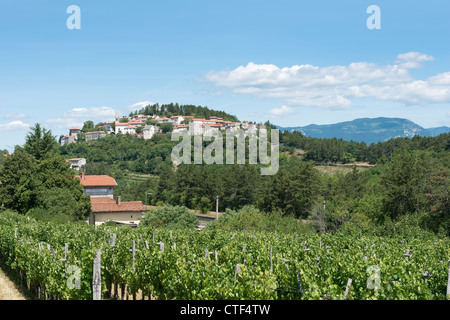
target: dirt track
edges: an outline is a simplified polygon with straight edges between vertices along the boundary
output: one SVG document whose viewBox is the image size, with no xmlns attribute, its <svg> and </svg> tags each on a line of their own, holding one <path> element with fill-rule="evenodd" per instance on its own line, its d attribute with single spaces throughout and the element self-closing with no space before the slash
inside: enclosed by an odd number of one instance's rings
<svg viewBox="0 0 450 320">
<path fill-rule="evenodd" d="M 18 290 L 15 285 L 8 277 L 1 268 L 0 271 L 0 300 L 26 300 L 24 296 Z"/>
</svg>

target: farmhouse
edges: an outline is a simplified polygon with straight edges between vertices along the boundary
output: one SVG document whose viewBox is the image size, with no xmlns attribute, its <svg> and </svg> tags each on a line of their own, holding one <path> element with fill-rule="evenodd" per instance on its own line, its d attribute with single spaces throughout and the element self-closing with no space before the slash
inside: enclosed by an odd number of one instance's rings
<svg viewBox="0 0 450 320">
<path fill-rule="evenodd" d="M 115 201 L 113 194 L 113 189 L 117 184 L 114 178 L 106 175 L 86 175 L 83 171 L 79 177 L 84 190 L 84 195 L 90 195 L 92 213 L 88 222 L 92 225 L 100 225 L 108 221 L 114 221 L 120 224 L 135 226 L 139 224 L 139 220 L 147 210 L 141 201 L 122 202 L 119 195 Z"/>
<path fill-rule="evenodd" d="M 95 225 L 100 225 L 108 221 L 113 221 L 120 224 L 135 226 L 139 225 L 139 221 L 147 210 L 141 201 L 136 201 L 122 202 L 119 195 L 116 200 L 110 197 L 92 197 L 91 202 L 92 214 L 90 218 L 90 224 Z"/>
<path fill-rule="evenodd" d="M 113 189 L 117 184 L 114 178 L 106 175 L 87 175 L 83 172 L 81 172 L 81 176 L 78 176 L 82 185 L 84 189 L 84 194 L 93 197 L 108 197 L 113 198 Z"/>
</svg>

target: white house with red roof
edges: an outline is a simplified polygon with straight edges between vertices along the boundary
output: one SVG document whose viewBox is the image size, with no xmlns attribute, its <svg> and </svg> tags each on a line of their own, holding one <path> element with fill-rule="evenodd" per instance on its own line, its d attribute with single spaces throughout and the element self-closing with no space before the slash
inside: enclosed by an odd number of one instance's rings
<svg viewBox="0 0 450 320">
<path fill-rule="evenodd" d="M 117 184 L 114 178 L 106 175 L 86 175 L 83 171 L 80 176 L 76 176 L 79 178 L 84 190 L 84 194 L 90 196 L 92 212 L 89 221 L 90 224 L 95 225 L 100 225 L 108 221 L 113 221 L 117 223 L 126 225 L 137 226 L 144 213 L 148 211 L 141 201 L 121 201 L 120 195 L 114 200 L 113 189 Z"/>
<path fill-rule="evenodd" d="M 66 162 L 70 163 L 70 168 L 80 171 L 81 168 L 86 165 L 86 159 L 84 158 L 73 158 L 71 159 L 66 160 Z"/>
</svg>

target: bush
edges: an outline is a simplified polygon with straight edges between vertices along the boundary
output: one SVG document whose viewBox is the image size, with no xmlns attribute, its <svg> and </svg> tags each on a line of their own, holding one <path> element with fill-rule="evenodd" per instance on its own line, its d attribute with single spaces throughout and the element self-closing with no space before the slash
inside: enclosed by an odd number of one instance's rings
<svg viewBox="0 0 450 320">
<path fill-rule="evenodd" d="M 384 223 L 384 224 L 378 227 L 375 232 L 377 236 L 399 236 L 407 238 L 430 239 L 436 239 L 436 234 L 426 229 L 425 222 L 428 215 L 424 212 L 415 212 L 417 213 L 402 216 L 395 220 L 388 218 Z"/>
<path fill-rule="evenodd" d="M 181 206 L 175 206 L 166 205 L 166 206 L 157 208 L 145 215 L 144 219 L 141 219 L 140 226 L 162 227 L 166 228 L 175 229 L 194 229 L 198 228 L 199 222 L 197 218 L 194 213 L 188 211 L 188 208 Z"/>
<path fill-rule="evenodd" d="M 231 231 L 263 231 L 283 233 L 305 233 L 311 230 L 308 225 L 304 224 L 299 220 L 290 216 L 283 216 L 281 212 L 274 212 L 269 214 L 261 211 L 254 206 L 248 205 L 238 211 L 227 209 L 219 218 L 219 219 L 209 223 L 206 228 L 211 229 L 223 229 Z"/>
<path fill-rule="evenodd" d="M 72 216 L 59 212 L 49 212 L 48 210 L 41 208 L 33 208 L 28 211 L 26 215 L 35 219 L 38 221 L 46 222 L 50 222 L 60 224 L 64 224 L 70 222 L 76 222 L 76 219 Z"/>
</svg>

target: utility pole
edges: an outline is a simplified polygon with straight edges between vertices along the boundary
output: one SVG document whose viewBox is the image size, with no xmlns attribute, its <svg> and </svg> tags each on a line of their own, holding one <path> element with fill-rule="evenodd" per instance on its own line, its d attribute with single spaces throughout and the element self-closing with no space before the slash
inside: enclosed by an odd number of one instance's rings
<svg viewBox="0 0 450 320">
<path fill-rule="evenodd" d="M 145 195 L 145 199 L 146 207 L 148 204 L 147 199 L 147 195 L 152 195 L 152 193 L 146 193 Z"/>
<path fill-rule="evenodd" d="M 216 220 L 218 220 L 218 206 L 219 196 L 216 196 Z"/>
</svg>

